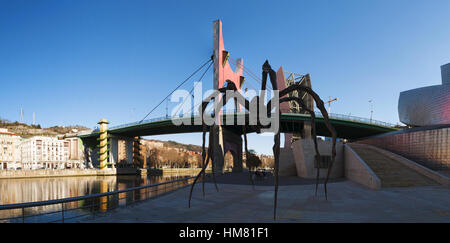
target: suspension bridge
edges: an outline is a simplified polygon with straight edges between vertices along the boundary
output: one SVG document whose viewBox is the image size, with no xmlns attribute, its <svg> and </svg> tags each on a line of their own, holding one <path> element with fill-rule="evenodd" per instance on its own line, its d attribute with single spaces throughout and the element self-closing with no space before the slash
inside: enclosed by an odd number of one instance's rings
<svg viewBox="0 0 450 243">
<path fill-rule="evenodd" d="M 183 105 L 182 103 L 171 118 L 166 112 L 166 117 L 152 118 L 147 118 L 166 101 L 181 87 L 188 85 L 192 87 L 184 102 L 192 96 L 197 84 L 201 81 L 213 65 L 213 88 L 217 90 L 232 82 L 241 94 L 249 89 L 260 90 L 255 87 L 261 87 L 262 82 L 261 78 L 243 64 L 243 59 L 235 59 L 224 48 L 222 30 L 222 24 L 219 20 L 214 22 L 213 29 L 213 55 L 204 62 L 191 74 L 171 91 L 139 121 L 107 128 L 108 123 L 104 118 L 99 122 L 100 126 L 91 133 L 78 135 L 90 151 L 85 153 L 94 161 L 98 161 L 100 169 L 107 168 L 108 164 L 116 164 L 123 160 L 145 168 L 145 163 L 140 155 L 140 139 L 145 136 L 202 132 L 202 125 L 193 123 L 187 125 L 188 121 L 194 121 L 201 118 L 197 111 L 201 101 L 193 105 L 189 111 L 181 114 L 180 109 Z M 329 120 L 335 129 L 339 138 L 352 140 L 367 137 L 397 130 L 394 125 L 376 120 L 338 114 L 329 114 Z M 258 132 L 253 126 L 247 125 L 228 124 L 224 122 L 213 137 L 215 146 L 222 152 L 214 157 L 220 171 L 224 155 L 227 151 L 231 151 L 237 168 L 242 168 L 242 137 L 244 125 L 247 133 Z M 280 104 L 280 132 L 287 134 L 302 134 L 301 137 L 308 138 L 311 128 L 312 119 L 310 114 L 291 104 Z M 277 73 L 277 81 L 279 90 L 293 83 L 299 84 L 311 87 L 311 81 L 308 74 L 302 75 L 285 72 L 281 67 Z M 224 110 L 216 113 L 220 120 L 225 122 L 231 115 L 233 119 L 243 118 L 248 119 L 249 111 L 244 111 L 235 104 L 236 110 L 231 113 Z M 329 137 L 330 133 L 325 125 L 324 118 L 321 113 L 317 113 L 314 120 L 317 135 Z M 291 94 L 301 98 L 313 111 L 314 103 L 311 97 L 305 93 Z M 120 159 L 118 141 L 126 141 L 125 149 L 126 159 Z M 196 83 L 190 83 L 197 74 L 201 74 Z M 184 121 L 180 126 L 175 120 Z M 272 91 L 271 87 L 267 87 L 267 91 Z"/>
</svg>

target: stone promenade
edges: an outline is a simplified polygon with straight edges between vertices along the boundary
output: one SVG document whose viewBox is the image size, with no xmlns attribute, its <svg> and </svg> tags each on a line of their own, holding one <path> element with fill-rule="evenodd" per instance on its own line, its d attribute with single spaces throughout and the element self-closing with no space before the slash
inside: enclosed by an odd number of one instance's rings
<svg viewBox="0 0 450 243">
<path fill-rule="evenodd" d="M 328 201 L 324 199 L 323 185 L 319 184 L 319 195 L 315 198 L 314 193 L 315 186 L 313 181 L 308 181 L 295 177 L 281 177 L 278 198 L 277 221 L 273 220 L 273 193 L 272 178 L 256 180 L 254 186 L 249 183 L 248 176 L 242 175 L 221 176 L 217 178 L 219 191 L 215 191 L 214 183 L 205 183 L 205 197 L 202 196 L 201 183 L 197 184 L 194 190 L 191 208 L 188 208 L 189 187 L 184 188 L 160 197 L 132 205 L 126 208 L 120 208 L 93 218 L 85 219 L 79 222 L 206 222 L 210 223 L 223 222 L 229 223 L 248 222 L 450 222 L 450 188 L 439 186 L 409 187 L 401 188 L 384 188 L 379 191 L 368 189 L 348 180 L 337 180 L 328 184 Z"/>
</svg>

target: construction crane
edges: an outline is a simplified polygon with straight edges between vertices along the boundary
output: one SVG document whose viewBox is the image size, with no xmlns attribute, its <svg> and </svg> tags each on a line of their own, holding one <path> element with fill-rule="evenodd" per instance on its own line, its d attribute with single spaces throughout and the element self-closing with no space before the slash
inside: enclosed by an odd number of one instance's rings
<svg viewBox="0 0 450 243">
<path fill-rule="evenodd" d="M 331 102 L 337 101 L 339 99 L 337 98 L 331 99 L 331 96 L 329 96 L 329 100 L 325 103 L 328 103 L 328 114 L 331 114 Z"/>
</svg>

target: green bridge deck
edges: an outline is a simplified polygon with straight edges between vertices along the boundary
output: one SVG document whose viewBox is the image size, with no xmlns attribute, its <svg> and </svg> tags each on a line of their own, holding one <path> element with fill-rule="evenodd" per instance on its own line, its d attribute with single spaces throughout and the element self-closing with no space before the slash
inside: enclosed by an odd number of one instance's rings
<svg viewBox="0 0 450 243">
<path fill-rule="evenodd" d="M 189 133 L 202 132 L 202 125 L 175 125 L 170 117 L 166 119 L 151 121 L 145 121 L 141 123 L 136 123 L 123 126 L 113 127 L 108 130 L 108 133 L 119 136 L 131 137 L 138 136 L 164 135 L 169 134 Z M 364 121 L 358 121 L 335 117 L 331 116 L 329 120 L 335 129 L 339 138 L 352 139 L 357 139 L 394 131 L 398 130 L 397 128 L 390 126 L 380 124 L 376 124 Z M 280 119 L 280 131 L 283 133 L 290 133 L 299 131 L 304 122 L 311 122 L 311 116 L 308 114 L 304 114 L 282 113 Z M 324 118 L 320 116 L 316 116 L 315 121 L 316 125 L 317 135 L 322 136 L 332 136 L 324 124 Z M 90 139 L 97 138 L 99 134 L 97 130 L 89 134 L 78 136 L 83 139 Z M 242 125 L 224 125 L 239 134 L 242 134 Z M 197 116 L 175 118 L 183 121 L 193 121 Z M 246 129 L 247 133 L 255 132 L 252 126 L 246 125 Z M 232 114 L 238 118 L 245 115 L 248 119 L 248 114 Z M 230 114 L 223 114 L 221 119 L 225 121 Z"/>
</svg>

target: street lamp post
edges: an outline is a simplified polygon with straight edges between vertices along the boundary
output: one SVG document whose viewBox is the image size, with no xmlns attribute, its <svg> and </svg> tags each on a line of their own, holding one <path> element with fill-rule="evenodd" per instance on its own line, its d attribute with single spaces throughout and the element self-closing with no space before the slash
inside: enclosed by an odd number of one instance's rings
<svg viewBox="0 0 450 243">
<path fill-rule="evenodd" d="M 195 104 L 193 103 L 195 103 L 195 99 L 193 94 L 191 95 L 192 97 L 192 109 L 191 107 L 192 113 L 191 111 L 192 115 L 190 116 L 194 117 L 195 113 L 195 109 L 194 108 Z"/>
<path fill-rule="evenodd" d="M 166 119 L 168 119 L 168 101 L 169 101 L 167 98 L 166 103 Z"/>
<path fill-rule="evenodd" d="M 371 113 L 370 118 L 370 122 L 372 122 L 373 112 L 373 105 L 372 101 L 374 100 L 370 99 L 368 102 L 370 103 L 371 107 Z"/>
</svg>

